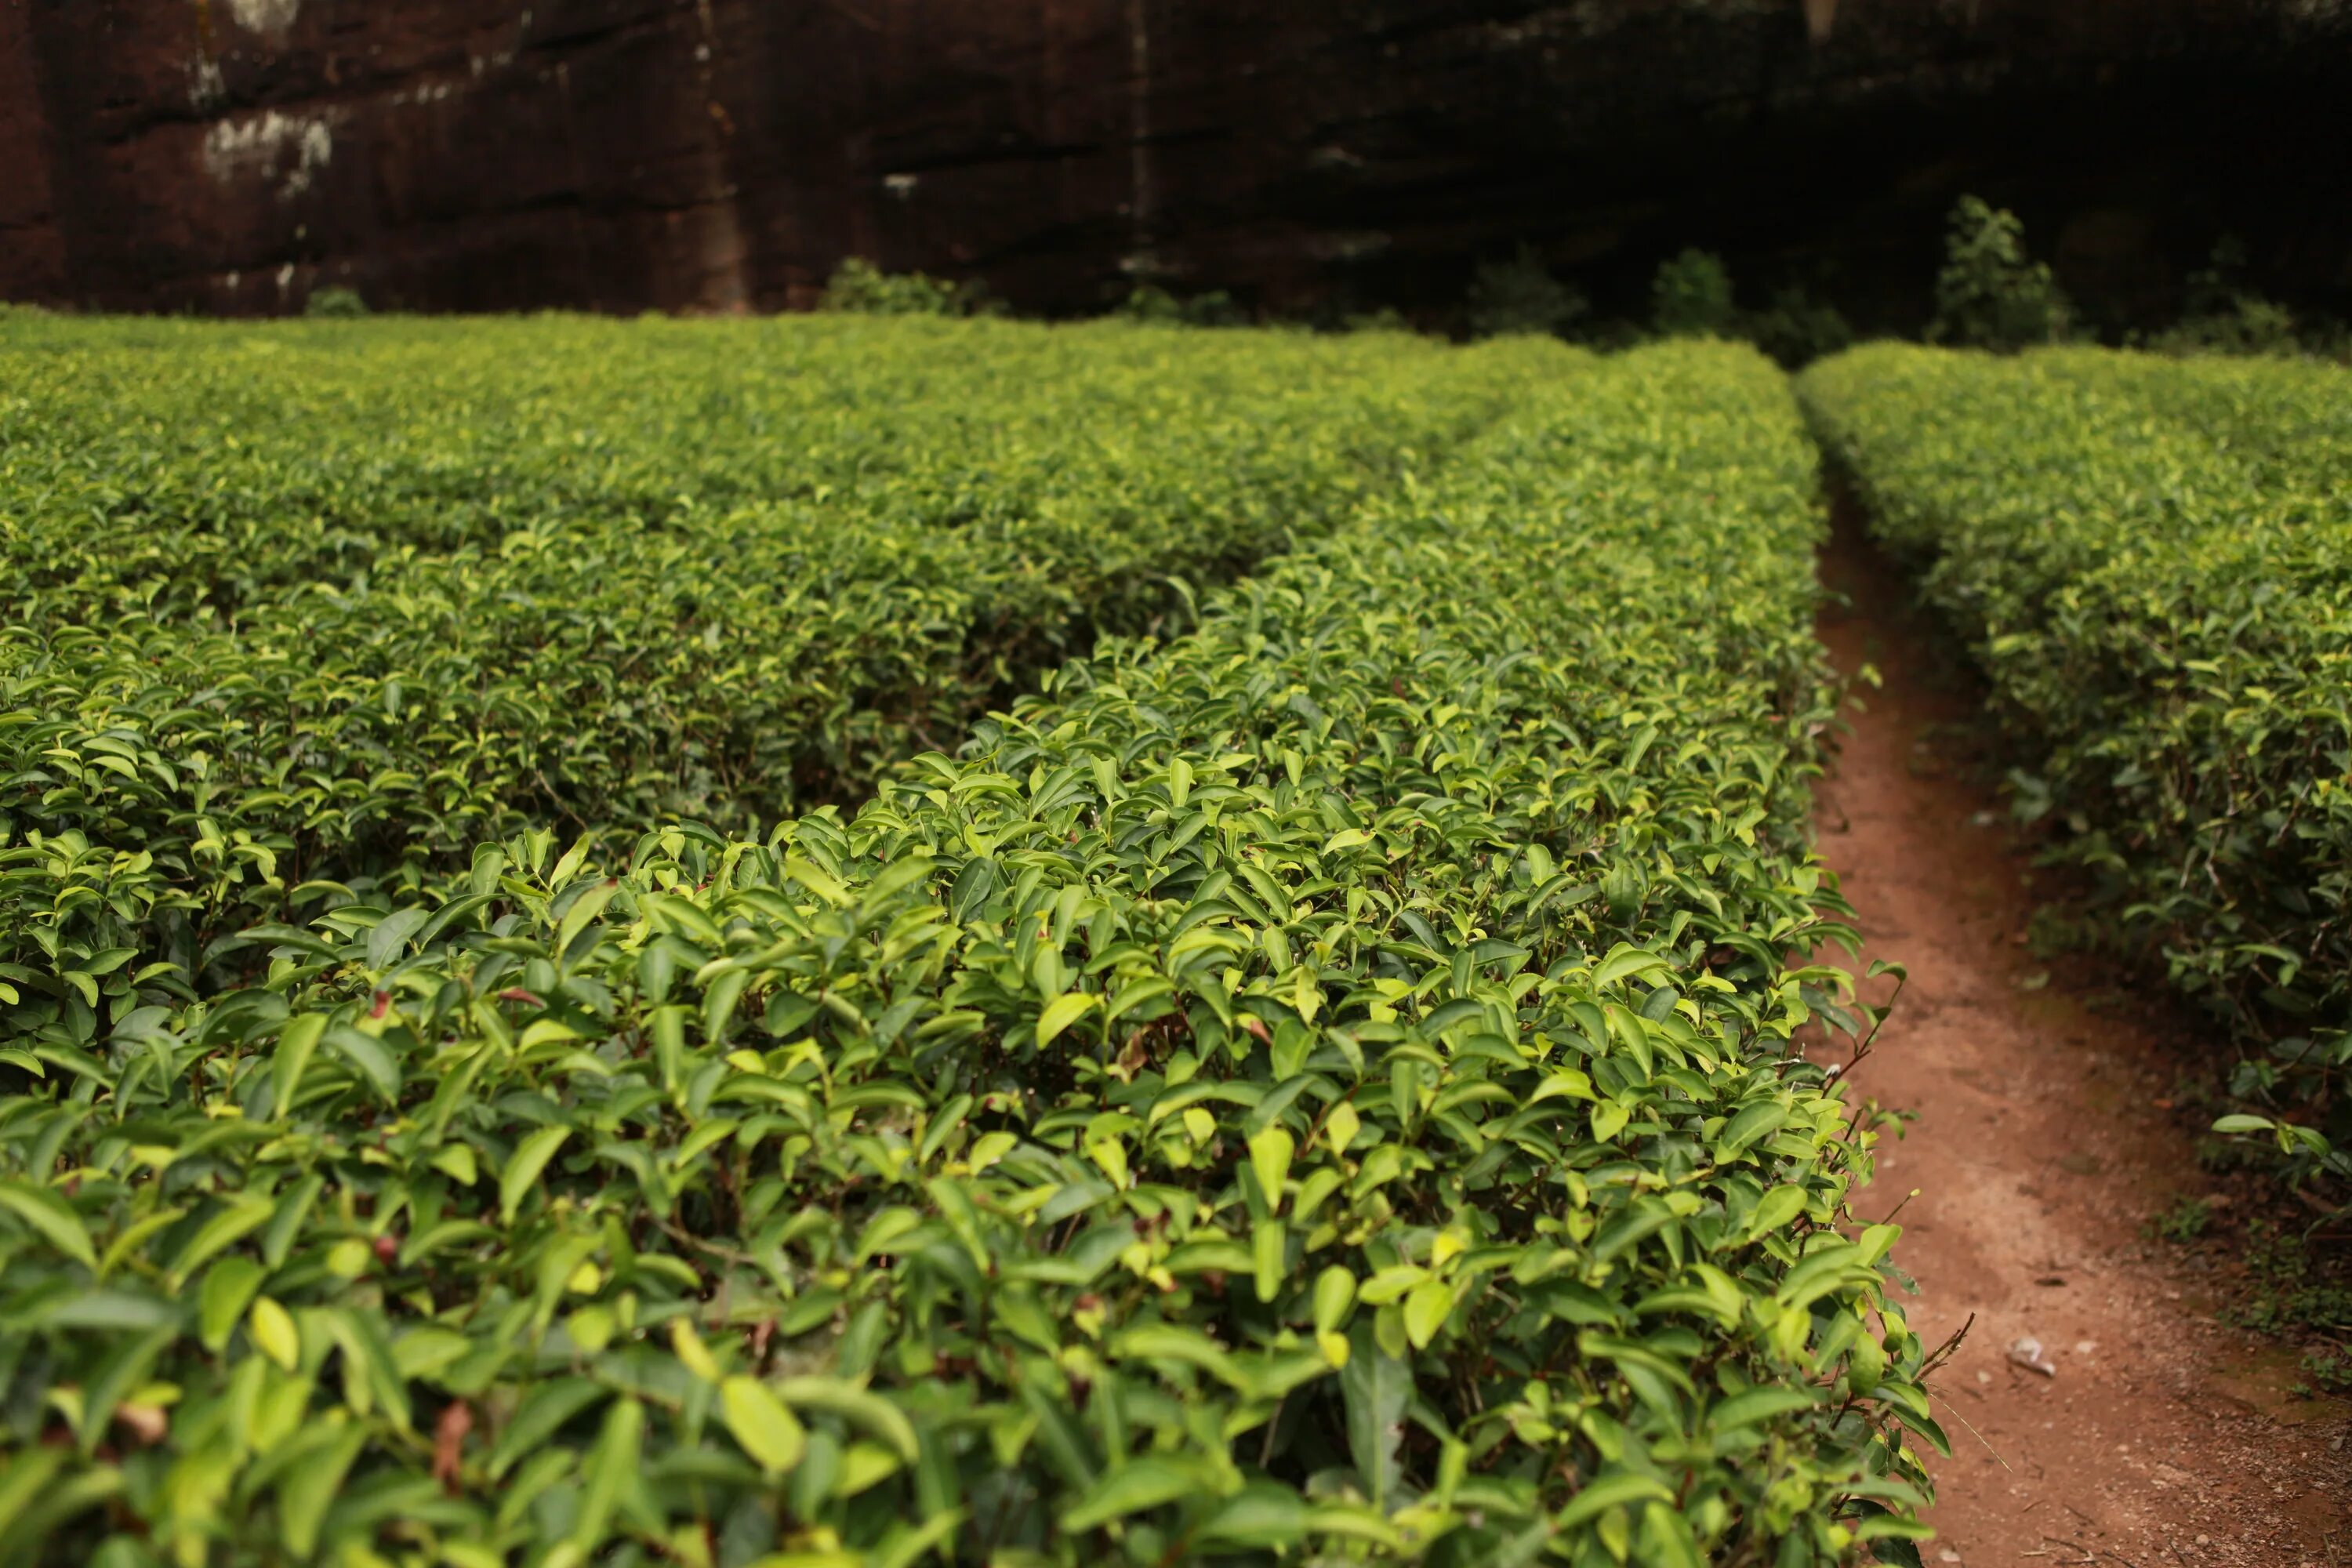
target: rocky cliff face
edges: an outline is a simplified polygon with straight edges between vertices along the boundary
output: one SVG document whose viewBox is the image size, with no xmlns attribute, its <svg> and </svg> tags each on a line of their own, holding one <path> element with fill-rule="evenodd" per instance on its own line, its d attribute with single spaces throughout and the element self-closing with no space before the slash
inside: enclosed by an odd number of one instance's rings
<svg viewBox="0 0 2352 1568">
<path fill-rule="evenodd" d="M 845 253 L 982 281 L 1025 310 L 1088 310 L 1145 278 L 1284 309 L 1454 299 L 1473 260 L 1528 238 L 1602 295 L 1631 299 L 1660 256 L 1688 242 L 1723 249 L 1746 283 L 1802 275 L 1874 317 L 1898 318 L 1925 294 L 1943 208 L 1963 189 L 2016 205 L 2074 284 L 2127 312 L 2158 306 L 2221 231 L 2241 235 L 2276 289 L 2341 307 L 2352 286 L 2352 5 L 2341 0 L 0 0 L 0 295 L 89 305 L 251 313 L 297 309 L 314 287 L 349 283 L 379 307 L 740 310 L 805 304 Z"/>
</svg>

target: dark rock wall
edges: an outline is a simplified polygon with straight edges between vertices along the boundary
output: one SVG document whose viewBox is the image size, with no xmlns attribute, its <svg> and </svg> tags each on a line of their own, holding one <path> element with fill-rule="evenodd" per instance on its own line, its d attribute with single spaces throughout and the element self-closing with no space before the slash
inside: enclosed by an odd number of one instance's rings
<svg viewBox="0 0 2352 1568">
<path fill-rule="evenodd" d="M 2016 205 L 2072 283 L 2118 319 L 2154 318 L 2221 231 L 2245 238 L 2271 288 L 2326 308 L 2352 299 L 2352 0 L 0 0 L 0 295 L 114 307 L 262 313 L 297 308 L 314 287 L 347 282 L 380 307 L 735 310 L 804 305 L 845 253 L 980 280 L 1028 310 L 1095 309 L 1142 277 L 1285 310 L 1394 302 L 1433 310 L 1459 295 L 1472 261 L 1526 238 L 1620 309 L 1633 307 L 1659 257 L 1688 242 L 1723 249 L 1746 286 L 1801 278 L 1869 320 L 1898 324 L 1922 308 L 1944 208 L 1964 189 Z"/>
<path fill-rule="evenodd" d="M 0 0 L 0 299 L 62 298 L 67 290 L 63 236 L 51 195 L 51 151 L 44 103 L 36 69 L 29 15 L 16 0 Z"/>
</svg>

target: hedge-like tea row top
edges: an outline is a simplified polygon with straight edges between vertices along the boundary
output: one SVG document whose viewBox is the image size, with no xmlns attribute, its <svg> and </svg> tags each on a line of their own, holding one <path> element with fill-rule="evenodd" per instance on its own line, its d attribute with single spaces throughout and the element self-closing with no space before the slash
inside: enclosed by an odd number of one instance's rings
<svg viewBox="0 0 2352 1568">
<path fill-rule="evenodd" d="M 536 833 L 481 848 L 455 887 L 253 932 L 251 982 L 185 1006 L 160 992 L 86 1047 L 49 1044 L 0 1109 L 0 1559 L 150 1563 L 890 1564 L 1338 1561 L 1782 1565 L 1851 1561 L 1863 1539 L 1908 1561 L 1923 1350 L 1884 1292 L 1892 1226 L 1842 1231 L 1873 1137 L 1796 1031 L 1837 1011 L 1838 974 L 1789 960 L 1846 931 L 1832 881 L 1802 847 L 1808 780 L 1832 704 L 1810 631 L 1815 472 L 1794 407 L 1770 364 L 1743 348 L 1685 343 L 1602 363 L 1529 342 L 1496 348 L 1522 404 L 1444 473 L 1372 502 L 1358 523 L 1213 600 L 1192 636 L 1104 646 L 947 755 L 925 755 L 851 819 L 822 811 L 751 842 L 671 826 L 605 868 Z"/>
<path fill-rule="evenodd" d="M 2061 852 L 2109 886 L 2128 934 L 2162 953 L 2175 982 L 2273 1041 L 2242 1076 L 2242 1092 L 2279 1087 L 2342 1113 L 2352 1054 L 2341 1033 L 2352 1009 L 2352 374 L 2326 364 L 2287 361 L 2179 361 L 2085 349 L 2032 353 L 2013 360 L 1878 345 L 1814 367 L 1800 386 L 1823 437 L 1852 471 L 1878 530 L 1904 551 L 1931 559 L 1927 592 L 1970 639 L 2032 762 L 2017 778 L 2022 805 L 2066 827 Z"/>
<path fill-rule="evenodd" d="M 502 323 L 471 337 L 414 322 L 249 335 L 93 323 L 94 347 L 22 350 L 29 383 L 0 424 L 0 526 L 22 571 L 12 625 L 0 632 L 0 1001 L 24 1004 L 0 1029 L 91 1038 L 100 998 L 164 975 L 200 989 L 214 939 L 247 925 L 461 867 L 470 844 L 546 822 L 566 832 L 690 817 L 732 831 L 866 790 L 887 762 L 956 741 L 976 715 L 1104 630 L 1132 632 L 1187 613 L 1188 584 L 1223 581 L 1290 540 L 1313 536 L 1490 418 L 1510 392 L 1499 358 L 1391 337 L 1341 341 L 1148 330 L 810 321 L 750 324 Z M 135 464 L 124 453 L 152 437 L 164 455 Z"/>
<path fill-rule="evenodd" d="M 5 592 L 78 586 L 77 612 L 229 613 L 254 593 L 323 581 L 348 587 L 388 554 L 495 544 L 509 533 L 627 522 L 643 529 L 740 505 L 789 501 L 819 505 L 822 523 L 855 517 L 960 526 L 1014 518 L 1106 469 L 1124 475 L 1141 426 L 1195 419 L 1233 397 L 1260 398 L 1269 418 L 1303 419 L 1317 392 L 1368 377 L 1394 384 L 1444 357 L 1442 349 L 1402 336 L 1339 342 L 1260 333 L 1243 339 L 1119 329 L 802 317 L 723 323 L 569 318 L 218 324 L 0 315 L 0 543 L 15 567 Z M 1141 485 L 1165 488 L 1168 476 L 1146 469 Z M 1227 456 L 1264 463 L 1258 448 Z"/>
</svg>

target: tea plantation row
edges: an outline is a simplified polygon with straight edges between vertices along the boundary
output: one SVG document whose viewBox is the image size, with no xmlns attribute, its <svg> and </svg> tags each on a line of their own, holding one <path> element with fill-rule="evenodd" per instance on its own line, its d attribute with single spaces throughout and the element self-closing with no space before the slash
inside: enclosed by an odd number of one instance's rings
<svg viewBox="0 0 2352 1568">
<path fill-rule="evenodd" d="M 10 562 L 43 588 L 75 584 L 101 605 L 218 614 L 267 589 L 326 580 L 346 586 L 406 552 L 497 543 L 515 531 L 569 533 L 616 521 L 655 529 L 737 505 L 801 505 L 784 521 L 1001 524 L 1042 506 L 1064 510 L 1108 473 L 1131 481 L 1130 509 L 1211 505 L 1224 477 L 1152 461 L 1177 442 L 1268 476 L 1282 459 L 1276 437 L 1318 420 L 1313 394 L 1402 395 L 1408 364 L 1438 369 L 1449 356 L 1412 338 L 1213 337 L 1094 325 L 1065 328 L 840 317 L 719 322 L 569 318 L 252 325 L 229 332 L 202 322 L 56 318 L 0 314 L 10 377 L 0 392 Z M 1252 435 L 1219 416 L 1234 400 L 1278 427 Z M 1371 431 L 1367 456 L 1397 440 Z"/>
<path fill-rule="evenodd" d="M 215 942 L 263 918 L 303 918 L 340 897 L 411 898 L 425 876 L 462 866 L 472 843 L 541 823 L 573 834 L 683 816 L 740 830 L 828 799 L 856 800 L 890 760 L 954 742 L 976 715 L 1100 632 L 1182 622 L 1193 590 L 1326 529 L 1491 419 L 1510 390 L 1507 355 L 1452 353 L 1399 336 L 1340 341 L 925 322 L 364 324 L 222 334 L 190 324 L 10 321 L 0 444 L 0 1002 L 23 1003 L 0 1030 L 86 1043 L 138 986 L 186 1001 L 221 978 Z"/>
<path fill-rule="evenodd" d="M 851 816 L 823 809 L 751 837 L 679 823 L 568 850 L 543 829 L 478 841 L 462 875 L 392 882 L 258 930 L 195 986 L 140 976 L 80 1037 L 53 1018 L 0 1100 L 0 1558 L 105 1563 L 829 1563 L 1347 1561 L 1785 1565 L 1909 1555 L 1927 1352 L 1887 1295 L 1889 1226 L 1847 1232 L 1872 1144 L 1832 1068 L 1843 975 L 1792 957 L 1851 933 L 1803 829 L 1832 696 L 1811 630 L 1815 458 L 1781 378 L 1748 351 L 1685 343 L 1601 362 L 1546 343 L 1391 365 L 1392 402 L 1422 408 L 1445 385 L 1506 390 L 1483 434 L 1354 500 L 1330 535 L 1214 595 L 1186 636 L 1108 640 L 943 752 L 916 757 Z"/>
<path fill-rule="evenodd" d="M 1926 565 L 1926 594 L 1966 636 L 2030 762 L 2016 780 L 2024 806 L 2062 827 L 2058 853 L 2094 877 L 2133 946 L 2159 954 L 2178 984 L 2268 1044 L 2241 1072 L 2240 1090 L 2315 1106 L 2341 1135 L 2352 1080 L 2352 374 L 2326 364 L 2284 361 L 2177 361 L 2094 350 L 2051 351 L 2007 360 L 1885 344 L 1817 365 L 1799 382 L 1804 402 L 1885 539 Z M 2342 1166 L 2315 1129 L 2282 1130 L 2289 1148 Z"/>
</svg>

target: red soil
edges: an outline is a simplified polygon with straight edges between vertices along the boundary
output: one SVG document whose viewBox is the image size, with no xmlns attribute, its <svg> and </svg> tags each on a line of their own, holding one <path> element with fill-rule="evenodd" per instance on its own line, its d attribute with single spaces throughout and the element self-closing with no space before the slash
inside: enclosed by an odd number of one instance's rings
<svg viewBox="0 0 2352 1568">
<path fill-rule="evenodd" d="M 1919 1281 L 1911 1325 L 1933 1344 L 1975 1318 L 1964 1344 L 1933 1387 L 1955 1457 L 1937 1464 L 1938 1539 L 1921 1549 L 1926 1563 L 2313 1566 L 2352 1563 L 2352 1405 L 2294 1397 L 2294 1354 L 2216 1321 L 2217 1292 L 2179 1249 L 2144 1234 L 2148 1217 L 2178 1197 L 2211 1192 L 2189 1133 L 2158 1103 L 2179 1077 L 2180 1020 L 2161 1027 L 2167 1001 L 2150 985 L 2124 997 L 2094 968 L 2039 961 L 2023 942 L 2034 902 L 2030 868 L 2000 827 L 1999 801 L 1952 763 L 1977 702 L 1916 617 L 1907 591 L 1869 548 L 1847 539 L 1823 561 L 1824 577 L 1855 604 L 1824 616 L 1821 634 L 1845 671 L 1873 661 L 1885 675 L 1818 795 L 1819 844 L 1859 912 L 1868 953 L 1906 963 L 1911 977 L 1875 1049 L 1854 1074 L 1860 1093 L 1917 1116 L 1902 1140 L 1883 1142 L 1879 1176 L 1857 1206 L 1874 1220 L 1903 1208 L 1895 1261 Z M 2040 1340 L 2054 1377 L 2014 1365 L 2009 1348 L 2026 1335 Z"/>
</svg>

